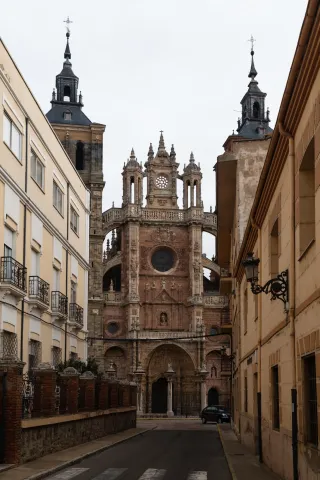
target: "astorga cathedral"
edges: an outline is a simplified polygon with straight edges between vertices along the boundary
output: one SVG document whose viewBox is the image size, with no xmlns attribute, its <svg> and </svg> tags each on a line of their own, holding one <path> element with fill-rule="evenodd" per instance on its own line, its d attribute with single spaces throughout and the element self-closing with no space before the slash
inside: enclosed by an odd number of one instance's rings
<svg viewBox="0 0 320 480">
<path fill-rule="evenodd" d="M 151 144 L 143 167 L 137 160 L 133 150 L 122 171 L 123 204 L 102 212 L 102 200 L 104 181 L 108 184 L 112 179 L 103 178 L 103 135 L 105 126 L 91 121 L 83 112 L 82 94 L 77 92 L 79 79 L 72 70 L 68 31 L 62 71 L 57 75 L 51 103 L 52 107 L 47 116 L 87 187 L 91 190 L 89 298 L 88 313 L 88 354 L 95 357 L 102 372 L 114 372 L 120 380 L 135 380 L 138 384 L 138 410 L 140 414 L 195 415 L 209 403 L 230 406 L 231 347 L 228 332 L 231 332 L 227 297 L 219 295 L 220 267 L 203 252 L 203 233 L 217 234 L 216 213 L 204 211 L 201 195 L 202 172 L 192 153 L 186 166 L 181 170 L 173 145 L 168 151 L 161 131 L 158 148 L 154 150 Z M 179 209 L 177 190 L 178 181 L 183 185 L 183 207 Z M 208 278 L 203 274 L 204 267 L 212 273 Z"/>
</svg>

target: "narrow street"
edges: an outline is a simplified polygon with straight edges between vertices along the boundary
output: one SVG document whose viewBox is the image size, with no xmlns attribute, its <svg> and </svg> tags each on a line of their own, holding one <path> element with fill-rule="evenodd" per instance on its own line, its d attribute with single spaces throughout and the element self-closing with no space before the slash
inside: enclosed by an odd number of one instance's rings
<svg viewBox="0 0 320 480">
<path fill-rule="evenodd" d="M 202 425 L 199 420 L 186 420 L 173 421 L 163 420 L 146 420 L 139 422 L 139 426 L 152 425 L 155 429 L 118 445 L 47 478 L 51 480 L 67 480 L 73 478 L 77 480 L 208 480 L 232 480 L 219 437 L 216 425 L 210 424 Z"/>
</svg>

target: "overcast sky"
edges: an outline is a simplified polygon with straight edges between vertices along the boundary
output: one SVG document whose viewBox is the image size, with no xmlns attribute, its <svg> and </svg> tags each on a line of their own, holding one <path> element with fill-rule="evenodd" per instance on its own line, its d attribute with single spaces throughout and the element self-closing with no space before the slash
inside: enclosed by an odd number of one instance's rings
<svg viewBox="0 0 320 480">
<path fill-rule="evenodd" d="M 70 42 L 73 70 L 80 80 L 80 89 L 83 93 L 84 111 L 91 121 L 106 124 L 104 140 L 104 172 L 106 184 L 104 195 L 104 209 L 109 208 L 114 200 L 116 206 L 121 206 L 122 184 L 122 168 L 133 146 L 139 161 L 145 162 L 149 144 L 158 145 L 159 131 L 163 130 L 167 149 L 174 143 L 181 172 L 192 150 L 203 171 L 203 198 L 205 209 L 215 206 L 214 174 L 212 169 L 227 137 L 237 126 L 241 99 L 247 89 L 250 60 L 250 44 L 248 40 L 252 34 L 256 40 L 255 49 L 255 61 L 260 89 L 267 93 L 266 104 L 270 109 L 271 126 L 274 125 L 305 12 L 307 0 L 160 0 L 97 0 L 89 2 L 82 0 L 27 0 L 17 0 L 1 3 L 0 35 L 45 113 L 49 110 L 52 90 L 55 85 L 55 76 L 61 71 L 66 40 L 64 21 L 68 15 L 72 21 Z M 213 254 L 212 242 L 205 240 L 208 256 Z"/>
</svg>

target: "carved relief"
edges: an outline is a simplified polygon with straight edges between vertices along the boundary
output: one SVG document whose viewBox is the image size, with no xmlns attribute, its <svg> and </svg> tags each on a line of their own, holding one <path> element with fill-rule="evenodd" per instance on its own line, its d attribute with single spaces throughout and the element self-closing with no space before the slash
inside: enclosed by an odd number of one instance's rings
<svg viewBox="0 0 320 480">
<path fill-rule="evenodd" d="M 160 325 L 163 326 L 167 325 L 168 323 L 168 316 L 166 312 L 161 312 L 160 317 Z"/>
<path fill-rule="evenodd" d="M 176 251 L 178 258 L 179 262 L 177 267 L 177 271 L 185 271 L 187 268 L 188 257 L 186 248 L 177 248 Z"/>
<path fill-rule="evenodd" d="M 151 251 L 151 247 L 141 246 L 140 251 L 140 257 L 141 261 L 140 266 L 141 264 L 141 270 L 148 270 L 149 268 L 148 260 L 150 249 Z"/>
<path fill-rule="evenodd" d="M 158 199 L 158 204 L 161 206 L 163 206 L 167 204 L 167 199 Z"/>
<path fill-rule="evenodd" d="M 174 243 L 176 235 L 173 231 L 168 228 L 163 228 L 159 227 L 155 230 L 154 230 L 151 236 L 151 241 L 154 243 Z"/>
</svg>

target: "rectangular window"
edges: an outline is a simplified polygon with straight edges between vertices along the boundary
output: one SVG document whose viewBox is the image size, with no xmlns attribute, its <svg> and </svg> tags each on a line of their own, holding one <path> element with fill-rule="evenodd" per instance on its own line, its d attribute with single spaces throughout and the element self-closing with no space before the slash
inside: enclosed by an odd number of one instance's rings
<svg viewBox="0 0 320 480">
<path fill-rule="evenodd" d="M 21 150 L 22 142 L 22 135 L 18 129 L 9 117 L 4 113 L 3 134 L 3 140 L 21 162 L 22 156 L 22 148 Z"/>
<path fill-rule="evenodd" d="M 318 426 L 317 403 L 317 389 L 316 368 L 315 355 L 310 355 L 304 359 L 304 405 L 306 432 L 307 443 L 308 442 L 316 446 L 318 445 Z"/>
<path fill-rule="evenodd" d="M 248 390 L 247 375 L 245 375 L 244 380 L 244 411 L 247 412 L 248 412 Z"/>
<path fill-rule="evenodd" d="M 75 352 L 70 352 L 70 360 L 76 361 L 78 358 L 78 354 Z"/>
<path fill-rule="evenodd" d="M 53 181 L 53 204 L 60 214 L 63 215 L 63 199 L 64 195 L 62 191 L 59 187 L 55 181 Z"/>
<path fill-rule="evenodd" d="M 71 281 L 71 294 L 70 303 L 72 303 L 72 304 L 77 302 L 77 284 L 73 281 Z"/>
<path fill-rule="evenodd" d="M 42 163 L 33 151 L 31 151 L 31 176 L 41 189 L 44 189 L 44 166 Z"/>
<path fill-rule="evenodd" d="M 36 250 L 31 249 L 31 276 L 40 276 L 40 253 L 35 251 Z"/>
<path fill-rule="evenodd" d="M 247 287 L 244 292 L 244 306 L 243 310 L 244 324 L 244 334 L 248 333 L 247 332 L 248 307 L 248 294 Z"/>
<path fill-rule="evenodd" d="M 55 368 L 56 367 L 61 363 L 62 363 L 62 352 L 61 348 L 54 346 L 52 348 L 52 364 Z"/>
<path fill-rule="evenodd" d="M 299 171 L 299 218 L 300 254 L 301 256 L 315 238 L 315 160 L 314 137 L 308 146 L 301 163 Z"/>
<path fill-rule="evenodd" d="M 278 365 L 272 367 L 271 371 L 272 381 L 272 398 L 273 420 L 273 428 L 275 429 L 279 429 L 280 427 L 280 409 L 279 388 L 279 374 Z"/>
<path fill-rule="evenodd" d="M 70 226 L 73 231 L 78 235 L 79 233 L 79 216 L 75 209 L 71 206 L 70 211 Z"/>
<path fill-rule="evenodd" d="M 41 342 L 33 340 L 30 340 L 29 347 L 29 365 L 28 365 L 30 374 L 31 373 L 33 373 L 33 368 L 35 368 L 41 363 L 42 357 L 42 346 Z"/>
<path fill-rule="evenodd" d="M 271 278 L 272 278 L 276 277 L 279 273 L 279 219 L 277 218 L 272 228 L 270 235 L 270 268 Z"/>
<path fill-rule="evenodd" d="M 60 291 L 60 270 L 53 268 L 53 291 Z"/>
</svg>

